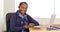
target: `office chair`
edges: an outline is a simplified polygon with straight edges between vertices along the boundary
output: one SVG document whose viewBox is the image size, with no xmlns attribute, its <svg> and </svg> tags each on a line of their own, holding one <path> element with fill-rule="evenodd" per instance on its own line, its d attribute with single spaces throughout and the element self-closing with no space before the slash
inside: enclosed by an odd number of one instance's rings
<svg viewBox="0 0 60 32">
<path fill-rule="evenodd" d="M 13 13 L 8 13 L 6 16 L 6 32 L 8 32 L 8 31 L 10 27 L 10 18 L 12 14 L 15 14 Z"/>
<path fill-rule="evenodd" d="M 9 32 L 10 24 L 10 19 L 11 15 L 16 14 L 14 13 L 8 13 L 6 16 L 6 31 L 4 32 Z M 26 32 L 29 32 L 29 29 L 25 29 L 28 31 Z"/>
</svg>

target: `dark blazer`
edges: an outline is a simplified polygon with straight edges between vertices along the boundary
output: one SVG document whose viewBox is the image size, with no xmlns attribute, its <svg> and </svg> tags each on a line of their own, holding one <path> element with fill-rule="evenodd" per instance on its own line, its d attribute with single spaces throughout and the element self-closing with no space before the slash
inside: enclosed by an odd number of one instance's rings
<svg viewBox="0 0 60 32">
<path fill-rule="evenodd" d="M 10 27 L 9 32 L 22 32 L 20 31 L 24 28 L 23 27 L 21 23 L 22 19 L 21 21 L 21 17 L 19 17 L 17 13 L 16 13 L 12 14 L 12 15 L 10 19 Z M 28 24 L 30 23 L 34 23 L 36 27 L 38 25 L 40 24 L 31 17 L 32 16 L 27 15 L 28 22 L 27 20 Z M 29 32 L 29 29 L 25 29 L 26 32 Z"/>
</svg>

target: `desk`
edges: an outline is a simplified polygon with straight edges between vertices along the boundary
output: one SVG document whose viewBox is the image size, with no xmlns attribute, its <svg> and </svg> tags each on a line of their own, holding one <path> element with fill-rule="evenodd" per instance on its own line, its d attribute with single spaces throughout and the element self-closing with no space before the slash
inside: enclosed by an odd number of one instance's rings
<svg viewBox="0 0 60 32">
<path fill-rule="evenodd" d="M 44 30 L 38 29 L 30 28 L 30 32 L 60 32 L 58 29 L 58 31 L 54 30 L 48 31 L 49 30 Z"/>
<path fill-rule="evenodd" d="M 29 27 L 30 32 L 60 32 L 60 30 L 49 30 L 51 31 L 47 30 L 43 30 L 31 27 L 30 29 Z M 58 26 L 60 26 L 59 24 Z"/>
</svg>

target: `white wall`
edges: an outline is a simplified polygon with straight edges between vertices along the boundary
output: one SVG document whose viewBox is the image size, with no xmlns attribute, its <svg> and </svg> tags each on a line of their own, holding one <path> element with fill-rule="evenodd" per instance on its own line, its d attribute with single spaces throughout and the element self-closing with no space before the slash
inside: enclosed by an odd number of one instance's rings
<svg viewBox="0 0 60 32">
<path fill-rule="evenodd" d="M 4 0 L 3 4 L 4 3 L 3 7 L 4 5 L 3 10 L 3 24 L 1 25 L 3 25 L 2 29 L 4 30 L 2 31 L 6 30 L 6 14 L 9 13 L 13 13 L 15 10 L 15 0 Z"/>
<path fill-rule="evenodd" d="M 15 0 L 0 0 L 0 32 L 4 32 L 2 31 L 6 30 L 6 14 L 12 12 L 16 11 L 15 10 Z"/>
<path fill-rule="evenodd" d="M 56 12 L 56 18 L 60 18 L 60 0 L 55 0 L 56 4 L 55 2 L 55 12 L 56 10 L 55 14 Z"/>
<path fill-rule="evenodd" d="M 2 30 L 3 24 L 2 26 L 3 22 L 2 19 L 3 21 L 3 0 L 0 0 L 0 32 L 2 32 Z"/>
</svg>

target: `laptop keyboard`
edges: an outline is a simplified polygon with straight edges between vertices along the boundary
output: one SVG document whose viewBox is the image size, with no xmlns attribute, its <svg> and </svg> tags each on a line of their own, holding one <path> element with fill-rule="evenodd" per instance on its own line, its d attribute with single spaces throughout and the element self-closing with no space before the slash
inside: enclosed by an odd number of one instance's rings
<svg viewBox="0 0 60 32">
<path fill-rule="evenodd" d="M 47 30 L 60 30 L 60 26 L 49 26 L 51 27 L 47 27 Z"/>
</svg>

